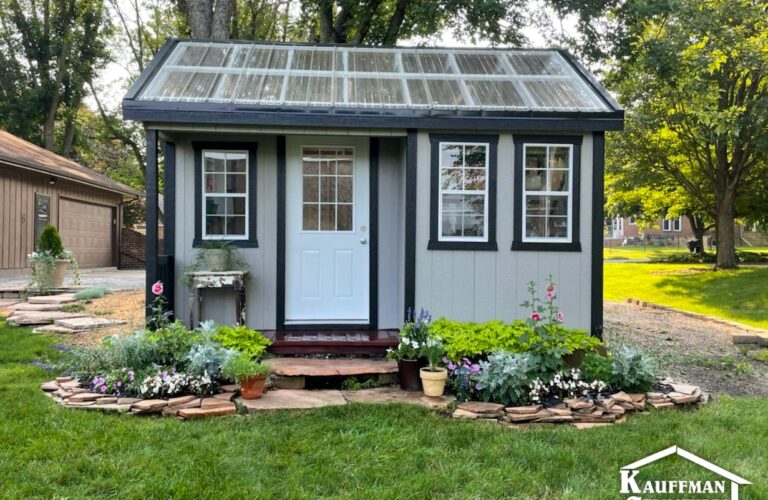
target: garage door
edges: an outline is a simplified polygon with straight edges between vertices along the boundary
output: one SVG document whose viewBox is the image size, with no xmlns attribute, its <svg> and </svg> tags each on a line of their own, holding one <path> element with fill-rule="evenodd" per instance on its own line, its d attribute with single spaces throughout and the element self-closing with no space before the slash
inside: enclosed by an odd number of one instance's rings
<svg viewBox="0 0 768 500">
<path fill-rule="evenodd" d="M 73 200 L 61 199 L 59 206 L 59 227 L 64 247 L 73 252 L 81 268 L 96 267 L 108 267 L 113 265 L 113 241 L 112 208 Z"/>
</svg>

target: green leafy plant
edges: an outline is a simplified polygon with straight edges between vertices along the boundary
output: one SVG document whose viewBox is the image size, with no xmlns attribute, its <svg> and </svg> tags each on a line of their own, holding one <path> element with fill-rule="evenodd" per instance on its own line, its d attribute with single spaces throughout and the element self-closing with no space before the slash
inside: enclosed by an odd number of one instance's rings
<svg viewBox="0 0 768 500">
<path fill-rule="evenodd" d="M 60 235 L 56 227 L 51 224 L 47 224 L 42 230 L 38 244 L 38 252 L 47 254 L 51 256 L 55 259 L 64 257 L 64 250 Z"/>
<path fill-rule="evenodd" d="M 240 383 L 253 376 L 262 376 L 270 374 L 270 367 L 266 365 L 253 360 L 251 357 L 244 353 L 229 358 L 223 365 L 221 371 L 222 375 L 229 379 L 234 380 Z"/>
<path fill-rule="evenodd" d="M 193 345 L 197 344 L 203 339 L 199 332 L 187 329 L 183 323 L 176 321 L 154 331 L 147 331 L 146 336 L 155 343 L 159 362 L 157 364 L 163 366 L 175 366 L 180 371 L 184 370 L 187 357 Z"/>
<path fill-rule="evenodd" d="M 445 349 L 440 339 L 434 338 L 427 338 L 422 347 L 422 354 L 427 359 L 429 371 L 438 371 L 442 364 L 442 360 L 445 355 Z"/>
<path fill-rule="evenodd" d="M 194 262 L 188 265 L 183 269 L 180 283 L 186 286 L 191 286 L 194 273 L 201 272 L 209 270 L 209 260 L 207 254 L 209 250 L 224 250 L 228 252 L 227 260 L 228 262 L 228 269 L 232 271 L 241 271 L 246 272 L 250 270 L 250 267 L 238 250 L 229 240 L 204 240 L 197 250 Z"/>
<path fill-rule="evenodd" d="M 523 353 L 524 347 L 520 339 L 525 332 L 530 333 L 530 329 L 524 321 L 516 321 L 509 324 L 499 321 L 490 321 L 482 323 L 452 321 L 442 317 L 432 323 L 430 333 L 434 336 L 442 339 L 446 350 L 447 357 L 452 360 L 458 360 L 464 357 L 476 358 L 487 355 L 494 350 L 504 350 Z"/>
<path fill-rule="evenodd" d="M 747 356 L 752 359 L 764 363 L 768 363 L 768 349 L 758 349 L 760 350 L 755 350 L 747 352 Z"/>
<path fill-rule="evenodd" d="M 236 350 L 246 355 L 252 359 L 260 359 L 266 352 L 267 348 L 271 345 L 271 341 L 265 337 L 258 331 L 250 329 L 243 325 L 238 325 L 233 327 L 227 326 L 220 326 L 212 338 L 224 347 Z"/>
<path fill-rule="evenodd" d="M 649 390 L 653 387 L 657 380 L 656 371 L 656 364 L 652 359 L 634 347 L 625 345 L 613 351 L 611 358 L 612 362 L 611 375 L 608 381 L 611 387 L 631 392 L 645 392 Z"/>
<path fill-rule="evenodd" d="M 583 362 L 580 368 L 583 377 L 585 381 L 590 382 L 597 380 L 606 381 L 610 381 L 612 372 L 612 360 L 608 355 L 604 356 L 594 352 L 591 352 L 586 354 Z"/>
<path fill-rule="evenodd" d="M 376 388 L 382 385 L 375 379 L 371 378 L 361 381 L 354 377 L 348 377 L 343 380 L 341 384 L 341 388 L 345 390 L 356 390 L 371 389 Z"/>
<path fill-rule="evenodd" d="M 518 405 L 528 403 L 528 391 L 527 387 L 532 378 L 530 374 L 532 368 L 531 357 L 527 354 L 521 354 L 498 350 L 491 353 L 487 360 L 479 362 L 479 370 L 474 376 L 474 382 L 483 399 L 507 405 Z"/>
<path fill-rule="evenodd" d="M 204 342 L 192 346 L 186 358 L 187 365 L 186 372 L 195 375 L 203 375 L 205 372 L 214 377 L 219 375 L 222 367 L 233 357 L 237 356 L 241 353 L 237 351 L 223 347 L 213 342 Z"/>
<path fill-rule="evenodd" d="M 103 287 L 91 287 L 75 293 L 74 297 L 78 300 L 91 300 L 102 297 L 110 293 L 110 289 Z"/>
<path fill-rule="evenodd" d="M 388 359 L 398 360 L 415 360 L 422 356 L 422 351 L 426 341 L 431 336 L 432 318 L 428 311 L 422 308 L 417 316 L 413 309 L 409 307 L 406 321 L 401 329 L 398 346 L 394 349 L 388 349 L 387 354 Z"/>
<path fill-rule="evenodd" d="M 85 310 L 85 305 L 80 303 L 71 303 L 69 304 L 65 304 L 63 305 L 58 309 L 62 312 L 81 312 Z"/>
</svg>

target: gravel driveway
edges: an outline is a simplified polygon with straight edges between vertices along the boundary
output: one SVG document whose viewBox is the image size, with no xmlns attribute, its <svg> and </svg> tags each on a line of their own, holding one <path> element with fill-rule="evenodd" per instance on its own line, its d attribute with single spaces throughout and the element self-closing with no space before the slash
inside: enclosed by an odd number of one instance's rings
<svg viewBox="0 0 768 500">
<path fill-rule="evenodd" d="M 84 269 L 80 271 L 81 285 L 88 287 L 105 287 L 111 290 L 124 290 L 139 289 L 144 287 L 145 279 L 145 270 L 118 270 L 114 268 L 101 268 L 99 269 Z M 22 276 L 24 277 L 0 278 L 0 286 L 22 286 L 28 283 L 28 276 Z M 71 276 L 68 274 L 64 282 L 66 285 L 70 283 Z"/>
<path fill-rule="evenodd" d="M 705 391 L 716 394 L 768 396 L 768 365 L 751 359 L 737 346 L 732 343 L 730 334 L 742 331 L 735 328 L 670 311 L 651 309 L 625 304 L 606 302 L 604 306 L 605 341 L 611 346 L 622 343 L 634 345 L 653 355 L 658 362 L 663 375 L 701 386 Z"/>
</svg>

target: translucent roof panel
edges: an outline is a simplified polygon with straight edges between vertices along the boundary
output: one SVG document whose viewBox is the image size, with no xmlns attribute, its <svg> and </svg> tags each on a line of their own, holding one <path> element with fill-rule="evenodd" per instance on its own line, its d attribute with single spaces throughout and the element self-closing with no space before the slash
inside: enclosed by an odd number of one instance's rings
<svg viewBox="0 0 768 500">
<path fill-rule="evenodd" d="M 324 46 L 226 42 L 177 41 L 169 54 L 144 84 L 136 99 L 149 101 L 228 103 L 280 107 L 358 108 L 517 111 L 571 111 L 608 112 L 613 110 L 580 72 L 557 50 L 380 48 L 343 46 Z"/>
</svg>

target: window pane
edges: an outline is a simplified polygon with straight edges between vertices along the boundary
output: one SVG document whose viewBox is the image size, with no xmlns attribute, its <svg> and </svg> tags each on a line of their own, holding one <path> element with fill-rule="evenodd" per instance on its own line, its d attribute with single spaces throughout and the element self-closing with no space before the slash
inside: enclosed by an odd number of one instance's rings
<svg viewBox="0 0 768 500">
<path fill-rule="evenodd" d="M 246 173 L 246 156 L 239 154 L 234 154 L 230 153 L 227 157 L 227 172 L 233 172 Z"/>
<path fill-rule="evenodd" d="M 465 146 L 465 166 L 471 168 L 485 168 L 486 164 L 486 146 Z"/>
<path fill-rule="evenodd" d="M 243 197 L 231 197 L 226 199 L 226 211 L 227 215 L 245 215 L 246 211 L 246 199 Z"/>
<path fill-rule="evenodd" d="M 455 80 L 427 80 L 427 84 L 432 100 L 432 104 L 451 106 L 464 105 L 465 102 L 457 81 Z"/>
<path fill-rule="evenodd" d="M 475 215 L 484 213 L 484 205 L 485 195 L 464 195 L 464 212 L 467 214 L 473 214 Z"/>
<path fill-rule="evenodd" d="M 245 216 L 228 216 L 227 221 L 226 232 L 228 236 L 241 236 L 245 235 Z"/>
<path fill-rule="evenodd" d="M 448 168 L 441 170 L 441 189 L 446 190 L 461 190 L 462 186 L 462 169 L 458 168 Z"/>
<path fill-rule="evenodd" d="M 226 192 L 225 187 L 225 174 L 205 174 L 205 193 L 222 193 Z"/>
<path fill-rule="evenodd" d="M 206 235 L 225 235 L 225 216 L 206 216 Z"/>
<path fill-rule="evenodd" d="M 461 213 L 443 213 L 442 218 L 442 236 L 447 237 L 451 237 L 462 236 L 462 217 Z"/>
<path fill-rule="evenodd" d="M 334 159 L 328 159 L 328 156 L 332 156 L 333 152 L 323 151 L 321 153 L 323 156 L 320 163 L 320 170 L 321 174 L 326 175 L 335 175 L 336 171 L 336 163 Z"/>
<path fill-rule="evenodd" d="M 455 144 L 443 144 L 441 147 L 440 166 L 445 167 L 461 167 L 463 164 L 463 160 L 462 156 L 463 146 Z"/>
<path fill-rule="evenodd" d="M 550 161 L 549 168 L 563 169 L 567 169 L 569 166 L 570 148 L 566 147 L 550 147 Z"/>
<path fill-rule="evenodd" d="M 303 179 L 303 202 L 315 202 L 319 201 L 319 178 L 315 176 L 307 176 L 305 175 Z"/>
<path fill-rule="evenodd" d="M 546 196 L 526 196 L 526 213 L 530 215 L 546 215 Z"/>
<path fill-rule="evenodd" d="M 223 173 L 225 170 L 225 153 L 209 152 L 205 152 L 205 172 L 219 172 Z"/>
<path fill-rule="evenodd" d="M 484 168 L 469 168 L 464 170 L 464 190 L 476 190 L 480 191 L 485 189 L 485 178 L 486 172 Z"/>
<path fill-rule="evenodd" d="M 548 215 L 558 215 L 563 216 L 567 215 L 567 197 L 563 196 L 549 196 L 549 208 Z"/>
<path fill-rule="evenodd" d="M 337 201 L 343 203 L 351 203 L 353 200 L 353 192 L 352 177 L 337 177 Z"/>
<path fill-rule="evenodd" d="M 303 230 L 308 231 L 314 231 L 318 230 L 318 205 L 314 204 L 304 204 L 303 209 Z"/>
<path fill-rule="evenodd" d="M 407 82 L 408 89 L 410 96 L 412 104 L 417 105 L 430 105 L 430 100 L 426 88 L 424 81 L 420 80 L 410 79 Z"/>
<path fill-rule="evenodd" d="M 568 191 L 569 187 L 568 182 L 568 170 L 550 170 L 550 191 Z"/>
<path fill-rule="evenodd" d="M 546 217 L 528 216 L 526 219 L 526 237 L 533 238 L 546 237 Z"/>
<path fill-rule="evenodd" d="M 222 197 L 205 197 L 206 211 L 206 215 L 214 215 L 219 214 L 224 215 L 226 212 L 226 198 Z"/>
<path fill-rule="evenodd" d="M 305 150 L 305 157 L 303 163 L 303 173 L 306 174 L 315 174 L 315 175 L 319 173 L 319 161 L 316 160 L 317 156 L 317 150 L 311 151 L 315 154 L 310 154 L 310 150 Z"/>
<path fill-rule="evenodd" d="M 474 53 L 472 54 L 455 54 L 455 59 L 460 72 L 464 74 L 504 74 L 505 72 L 496 54 L 482 54 Z"/>
<path fill-rule="evenodd" d="M 546 154 L 547 150 L 546 147 L 541 147 L 535 146 L 533 147 L 529 146 L 525 148 L 525 168 L 538 169 L 546 169 Z"/>
<path fill-rule="evenodd" d="M 246 174 L 227 174 L 227 193 L 246 193 Z"/>
<path fill-rule="evenodd" d="M 353 171 L 352 163 L 352 159 L 346 160 L 348 159 L 341 159 L 337 161 L 337 173 L 340 175 L 352 175 L 352 169 Z"/>
<path fill-rule="evenodd" d="M 565 238 L 568 236 L 567 231 L 567 217 L 548 217 L 547 235 L 548 237 L 557 238 Z"/>
<path fill-rule="evenodd" d="M 546 179 L 546 170 L 525 170 L 525 190 L 530 191 L 541 191 L 546 189 L 545 181 Z"/>
<path fill-rule="evenodd" d="M 480 216 L 463 216 L 463 236 L 474 237 L 484 237 L 484 217 Z"/>
<path fill-rule="evenodd" d="M 442 209 L 443 213 L 461 213 L 463 210 L 463 195 L 447 194 L 442 194 Z"/>
<path fill-rule="evenodd" d="M 337 216 L 338 217 L 336 230 L 341 231 L 352 231 L 352 217 L 353 209 L 352 205 L 340 204 L 337 208 L 338 211 Z"/>
<path fill-rule="evenodd" d="M 320 201 L 332 203 L 336 201 L 336 185 L 336 177 L 321 177 Z"/>
<path fill-rule="evenodd" d="M 333 231 L 336 225 L 335 220 L 335 205 L 331 204 L 325 204 L 320 206 L 321 211 L 320 224 L 320 229 L 324 231 Z"/>
</svg>

